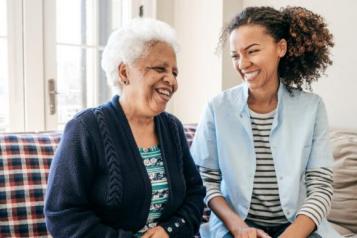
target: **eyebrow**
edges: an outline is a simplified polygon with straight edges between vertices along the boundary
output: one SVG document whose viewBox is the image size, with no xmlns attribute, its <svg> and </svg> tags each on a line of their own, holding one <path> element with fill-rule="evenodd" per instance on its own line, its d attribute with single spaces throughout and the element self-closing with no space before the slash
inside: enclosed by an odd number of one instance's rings
<svg viewBox="0 0 357 238">
<path fill-rule="evenodd" d="M 243 50 L 246 50 L 254 46 L 259 45 L 258 43 L 255 43 L 251 44 L 245 47 Z M 234 53 L 237 51 L 232 51 L 230 52 Z"/>
</svg>

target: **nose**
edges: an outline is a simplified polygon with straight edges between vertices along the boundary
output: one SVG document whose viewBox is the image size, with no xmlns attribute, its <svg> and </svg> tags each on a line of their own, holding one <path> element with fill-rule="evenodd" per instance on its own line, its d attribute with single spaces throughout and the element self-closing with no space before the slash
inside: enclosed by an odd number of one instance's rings
<svg viewBox="0 0 357 238">
<path fill-rule="evenodd" d="M 251 61 L 245 56 L 241 56 L 239 60 L 238 61 L 238 67 L 241 71 L 242 70 L 246 69 L 252 65 Z"/>
<path fill-rule="evenodd" d="M 171 73 L 173 72 L 166 74 L 164 78 L 164 81 L 168 82 L 170 85 L 173 85 L 177 83 L 177 81 L 175 73 Z"/>
<path fill-rule="evenodd" d="M 167 74 L 166 74 L 164 78 L 164 82 L 166 82 L 171 86 L 173 87 L 176 92 L 177 84 L 177 79 L 175 74 L 173 73 L 169 73 Z"/>
</svg>

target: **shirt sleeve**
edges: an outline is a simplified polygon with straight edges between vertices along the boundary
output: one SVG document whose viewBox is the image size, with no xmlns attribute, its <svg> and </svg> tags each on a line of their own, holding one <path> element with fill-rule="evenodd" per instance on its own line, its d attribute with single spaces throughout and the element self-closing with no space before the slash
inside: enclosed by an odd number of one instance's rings
<svg viewBox="0 0 357 238">
<path fill-rule="evenodd" d="M 203 181 L 203 183 L 206 188 L 206 196 L 204 200 L 204 201 L 207 205 L 209 201 L 215 197 L 223 196 L 220 189 L 221 181 L 222 179 L 220 170 L 216 170 L 205 168 L 200 166 L 199 169 L 200 174 Z"/>
<path fill-rule="evenodd" d="M 312 219 L 317 226 L 320 224 L 321 220 L 327 216 L 329 212 L 331 206 L 331 202 L 333 193 L 333 185 L 332 187 L 333 179 L 333 173 L 330 169 L 322 167 L 322 168 L 308 170 L 305 174 L 305 181 L 307 189 L 307 197 L 303 205 L 297 214 L 298 215 L 305 215 Z"/>
<path fill-rule="evenodd" d="M 218 161 L 218 153 L 216 135 L 216 129 L 215 124 L 214 113 L 212 108 L 209 103 L 205 109 L 204 113 L 200 122 L 198 126 L 191 146 L 191 150 L 192 156 L 196 164 L 205 168 L 216 170 L 220 169 Z"/>
<path fill-rule="evenodd" d="M 321 98 L 319 98 L 315 120 L 313 133 L 312 144 L 309 159 L 307 166 L 307 170 L 315 169 L 323 167 L 330 168 L 333 162 L 333 158 L 329 142 L 329 129 L 326 109 L 324 104 Z"/>
</svg>

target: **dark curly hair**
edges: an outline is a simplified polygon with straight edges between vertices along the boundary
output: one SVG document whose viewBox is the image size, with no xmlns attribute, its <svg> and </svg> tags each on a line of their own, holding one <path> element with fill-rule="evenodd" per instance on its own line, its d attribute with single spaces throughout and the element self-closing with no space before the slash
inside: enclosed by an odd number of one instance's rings
<svg viewBox="0 0 357 238">
<path fill-rule="evenodd" d="M 278 68 L 279 75 L 289 91 L 291 93 L 293 88 L 300 90 L 306 89 L 311 91 L 311 83 L 318 80 L 322 73 L 324 73 L 328 65 L 332 64 L 330 57 L 330 48 L 334 46 L 333 37 L 329 31 L 326 24 L 321 16 L 301 7 L 289 7 L 283 8 L 279 11 L 271 7 L 249 7 L 244 9 L 241 13 L 234 17 L 228 25 L 223 30 L 220 39 L 221 46 L 225 43 L 233 30 L 241 26 L 250 24 L 255 25 L 260 25 L 266 28 L 267 31 L 277 42 L 282 39 L 286 39 L 288 48 L 286 55 L 280 60 Z"/>
</svg>

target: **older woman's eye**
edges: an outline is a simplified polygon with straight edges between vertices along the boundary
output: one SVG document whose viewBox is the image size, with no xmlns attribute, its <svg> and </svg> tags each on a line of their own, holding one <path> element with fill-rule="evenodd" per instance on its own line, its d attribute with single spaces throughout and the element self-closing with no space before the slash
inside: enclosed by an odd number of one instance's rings
<svg viewBox="0 0 357 238">
<path fill-rule="evenodd" d="M 163 73 L 166 72 L 166 68 L 164 67 L 152 67 L 152 69 L 159 73 Z"/>
</svg>

